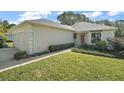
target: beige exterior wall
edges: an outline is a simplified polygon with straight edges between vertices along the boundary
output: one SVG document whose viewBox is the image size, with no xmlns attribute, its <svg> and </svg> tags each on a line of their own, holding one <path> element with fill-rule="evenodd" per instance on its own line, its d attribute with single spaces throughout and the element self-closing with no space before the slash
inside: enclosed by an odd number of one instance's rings
<svg viewBox="0 0 124 93">
<path fill-rule="evenodd" d="M 13 35 L 13 40 L 14 46 L 18 49 L 22 51 L 25 51 L 29 53 L 30 54 L 31 54 L 44 51 L 48 50 L 49 45 L 54 45 L 59 44 L 70 43 L 74 42 L 73 37 L 73 32 L 71 31 L 59 29 L 54 28 L 50 27 L 43 26 L 39 25 L 30 25 L 26 24 L 16 29 L 14 30 L 17 30 L 13 33 L 12 37 Z"/>
<path fill-rule="evenodd" d="M 73 37 L 73 32 L 71 31 L 59 29 L 54 28 L 50 27 L 40 26 L 41 25 L 37 26 L 39 25 L 34 25 L 33 30 L 33 39 L 34 37 L 33 41 L 34 39 L 33 44 L 33 53 L 40 52 L 47 50 L 48 50 L 49 45 L 54 45 L 59 44 L 70 43 L 74 42 Z"/>
<path fill-rule="evenodd" d="M 13 32 L 12 37 L 14 45 L 14 47 L 15 47 L 20 50 L 23 51 L 27 51 L 28 47 L 28 39 L 27 41 L 28 37 L 27 39 L 28 31 L 28 26 L 23 26 L 21 27 L 17 29 L 16 30 L 15 28 L 16 32 Z"/>
</svg>

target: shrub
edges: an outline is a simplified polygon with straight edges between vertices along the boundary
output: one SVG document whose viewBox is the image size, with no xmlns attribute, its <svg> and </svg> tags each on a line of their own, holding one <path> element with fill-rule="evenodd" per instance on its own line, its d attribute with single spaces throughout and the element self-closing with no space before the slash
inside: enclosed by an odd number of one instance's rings
<svg viewBox="0 0 124 93">
<path fill-rule="evenodd" d="M 119 57 L 124 58 L 124 51 L 120 51 L 122 52 L 119 52 Z"/>
<path fill-rule="evenodd" d="M 7 41 L 8 40 L 7 37 L 7 35 L 6 37 L 4 33 L 0 32 L 0 37 L 1 37 L 3 41 Z"/>
<path fill-rule="evenodd" d="M 72 49 L 73 52 L 82 53 L 95 55 L 100 56 L 109 57 L 114 58 L 115 56 L 111 54 L 107 53 L 103 53 L 96 51 L 86 50 L 75 48 Z"/>
<path fill-rule="evenodd" d="M 0 48 L 3 48 L 3 39 L 0 39 Z"/>
<path fill-rule="evenodd" d="M 50 52 L 48 51 L 42 51 L 44 52 L 39 52 L 32 55 L 33 56 L 39 56 L 44 54 L 48 54 Z"/>
<path fill-rule="evenodd" d="M 13 57 L 14 59 L 18 60 L 22 58 L 25 58 L 29 55 L 24 51 L 19 51 L 15 53 Z"/>
<path fill-rule="evenodd" d="M 95 50 L 95 45 L 93 45 L 83 44 L 83 46 L 82 44 L 80 48 L 91 50 Z"/>
<path fill-rule="evenodd" d="M 49 51 L 52 52 L 60 50 L 69 48 L 74 46 L 74 43 L 67 43 L 69 44 L 64 44 L 52 45 L 49 46 Z"/>
<path fill-rule="evenodd" d="M 100 41 L 96 43 L 96 50 L 102 51 L 107 49 L 107 45 L 105 41 Z"/>
<path fill-rule="evenodd" d="M 105 41 L 100 41 L 98 42 L 94 45 L 83 44 L 80 48 L 91 50 L 95 50 L 102 51 L 107 49 L 107 45 Z"/>
<path fill-rule="evenodd" d="M 14 41 L 11 40 L 7 40 L 6 42 L 10 43 Z"/>
<path fill-rule="evenodd" d="M 3 46 L 3 43 L 1 41 L 0 43 L 0 48 L 4 47 Z"/>
</svg>

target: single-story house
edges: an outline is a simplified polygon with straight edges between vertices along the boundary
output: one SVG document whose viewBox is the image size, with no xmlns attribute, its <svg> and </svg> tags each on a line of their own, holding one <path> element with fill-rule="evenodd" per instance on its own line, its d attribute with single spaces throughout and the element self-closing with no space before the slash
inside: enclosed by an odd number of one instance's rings
<svg viewBox="0 0 124 93">
<path fill-rule="evenodd" d="M 15 47 L 23 51 L 25 51 L 29 54 L 31 54 L 48 50 L 49 45 L 63 44 L 70 43 L 74 43 L 77 45 L 81 45 L 85 43 L 88 44 L 93 44 L 97 42 L 98 40 L 101 41 L 106 41 L 107 43 L 107 38 L 113 38 L 114 36 L 114 32 L 115 32 L 117 28 L 115 27 L 108 26 L 96 24 L 94 23 L 83 22 L 77 23 L 71 26 L 63 25 L 59 23 L 50 21 L 45 19 L 39 19 L 37 20 L 27 20 L 12 28 L 11 30 L 13 34 L 12 33 L 13 38 L 13 42 Z"/>
</svg>

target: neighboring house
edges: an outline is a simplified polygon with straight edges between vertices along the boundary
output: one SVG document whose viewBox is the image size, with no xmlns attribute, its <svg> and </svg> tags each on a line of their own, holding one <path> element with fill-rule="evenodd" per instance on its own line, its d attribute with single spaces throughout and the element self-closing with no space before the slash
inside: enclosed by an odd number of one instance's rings
<svg viewBox="0 0 124 93">
<path fill-rule="evenodd" d="M 112 27 L 103 25 L 99 25 L 94 23 L 90 23 L 84 22 L 77 23 L 71 26 L 64 25 L 54 22 L 44 19 L 41 19 L 37 20 L 29 20 L 25 21 L 18 25 L 12 28 L 11 30 L 13 33 L 13 42 L 15 47 L 23 51 L 27 51 L 28 54 L 31 54 L 48 50 L 49 45 L 63 44 L 70 43 L 74 43 L 78 46 L 85 43 L 88 44 L 93 44 L 97 42 L 98 41 L 107 41 L 107 38 L 113 38 L 114 36 L 114 32 L 117 28 L 116 27 Z"/>
<path fill-rule="evenodd" d="M 12 33 L 10 32 L 6 32 L 5 35 L 6 36 L 8 41 L 12 41 Z"/>
</svg>

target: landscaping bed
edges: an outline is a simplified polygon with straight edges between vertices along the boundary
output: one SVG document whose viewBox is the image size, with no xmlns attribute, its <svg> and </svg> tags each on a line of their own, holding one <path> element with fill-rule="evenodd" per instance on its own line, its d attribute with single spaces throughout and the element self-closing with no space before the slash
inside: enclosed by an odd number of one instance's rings
<svg viewBox="0 0 124 93">
<path fill-rule="evenodd" d="M 109 44 L 105 44 L 107 43 L 105 41 L 101 41 L 99 42 L 95 43 L 97 44 L 91 45 L 84 44 L 76 48 L 73 48 L 72 51 L 75 52 L 88 54 L 100 56 L 108 57 L 115 58 L 124 59 L 124 50 L 123 46 L 121 47 L 120 48 L 118 43 L 118 46 L 113 40 L 113 43 L 111 40 L 112 44 L 113 45 Z M 119 48 L 115 48 L 115 45 L 116 47 L 119 46 L 117 47 Z"/>
<path fill-rule="evenodd" d="M 107 57 L 115 58 L 117 57 L 109 53 L 101 52 L 93 50 L 84 50 L 86 49 L 73 48 L 72 50 L 73 52 L 82 53 L 94 55 Z"/>
</svg>

